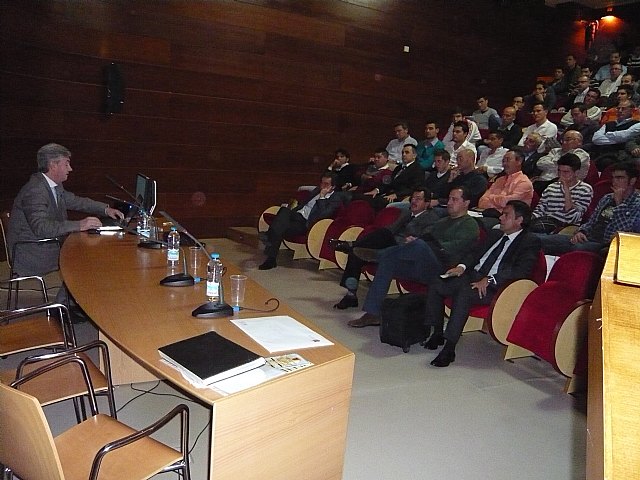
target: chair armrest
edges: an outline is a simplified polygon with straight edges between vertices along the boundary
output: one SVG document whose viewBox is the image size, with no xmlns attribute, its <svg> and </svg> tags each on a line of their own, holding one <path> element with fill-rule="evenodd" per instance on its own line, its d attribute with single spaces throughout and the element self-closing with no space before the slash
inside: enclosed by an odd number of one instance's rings
<svg viewBox="0 0 640 480">
<path fill-rule="evenodd" d="M 12 320 L 44 312 L 50 315 L 50 310 L 58 310 L 59 314 L 59 318 L 65 339 L 65 344 L 75 347 L 76 345 L 76 341 L 75 332 L 72 325 L 68 308 L 63 304 L 50 302 L 35 306 L 21 308 L 19 309 L 0 312 L 0 324 L 5 324 Z"/>
<path fill-rule="evenodd" d="M 74 363 L 78 365 L 81 371 L 83 379 L 87 387 L 87 389 L 91 411 L 93 416 L 98 415 L 98 408 L 93 386 L 90 376 L 87 364 L 82 358 L 71 354 L 67 354 L 55 362 L 43 366 L 34 370 L 23 376 L 17 378 L 9 385 L 13 388 L 17 388 L 35 378 L 46 374 L 67 364 Z"/>
<path fill-rule="evenodd" d="M 120 439 L 110 442 L 103 446 L 95 455 L 90 475 L 90 480 L 97 480 L 101 463 L 105 456 L 109 453 L 123 447 L 131 444 L 141 439 L 148 437 L 163 427 L 177 416 L 180 415 L 180 430 L 181 444 L 180 451 L 185 458 L 188 451 L 189 423 L 189 409 L 187 405 L 183 404 L 179 404 L 168 413 L 152 424 L 146 427 Z"/>
<path fill-rule="evenodd" d="M 43 299 L 43 303 L 48 303 L 49 301 L 47 288 L 43 277 L 34 275 L 32 276 L 28 276 L 16 277 L 10 278 L 6 280 L 0 280 L 0 284 L 11 284 L 18 283 L 22 281 L 36 280 L 40 284 L 40 288 L 42 295 Z"/>
</svg>

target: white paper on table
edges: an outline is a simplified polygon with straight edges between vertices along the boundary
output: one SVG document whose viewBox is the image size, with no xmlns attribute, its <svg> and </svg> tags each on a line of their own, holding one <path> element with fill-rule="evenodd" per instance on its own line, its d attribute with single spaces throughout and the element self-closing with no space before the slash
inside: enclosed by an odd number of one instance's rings
<svg viewBox="0 0 640 480">
<path fill-rule="evenodd" d="M 236 319 L 231 321 L 270 353 L 316 347 L 333 345 L 333 343 L 291 317 L 287 316 L 269 316 L 267 317 Z"/>
<path fill-rule="evenodd" d="M 283 375 L 288 372 L 273 367 L 267 364 L 259 367 L 211 384 L 207 386 L 224 394 L 232 394 L 263 383 L 270 379 Z"/>
</svg>

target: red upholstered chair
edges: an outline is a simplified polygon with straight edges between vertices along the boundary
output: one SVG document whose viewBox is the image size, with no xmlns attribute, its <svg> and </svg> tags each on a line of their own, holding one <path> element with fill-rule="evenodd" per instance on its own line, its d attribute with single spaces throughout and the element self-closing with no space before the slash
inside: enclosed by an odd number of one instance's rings
<svg viewBox="0 0 640 480">
<path fill-rule="evenodd" d="M 595 164 L 595 162 L 591 161 L 590 160 L 588 172 L 584 180 L 584 181 L 589 184 L 593 187 L 597 182 L 601 180 L 600 175 Z"/>
<path fill-rule="evenodd" d="M 547 281 L 533 290 L 526 298 L 517 314 L 506 339 L 508 343 L 520 347 L 530 355 L 534 355 L 548 362 L 560 373 L 569 379 L 573 376 L 578 356 L 586 340 L 586 322 L 591 303 L 603 266 L 603 259 L 598 255 L 590 252 L 574 251 L 561 256 L 555 264 Z"/>
<path fill-rule="evenodd" d="M 363 227 L 373 222 L 375 215 L 375 211 L 369 202 L 362 200 L 355 200 L 348 204 L 342 211 L 327 227 L 321 239 L 319 235 L 316 238 L 321 241 L 312 244 L 311 241 L 308 245 L 308 250 L 312 257 L 321 261 L 318 269 L 333 268 L 338 266 L 334 249 L 328 246 L 328 241 L 332 238 L 340 238 L 343 233 L 351 227 L 358 226 Z M 313 237 L 311 231 L 309 237 Z"/>
<path fill-rule="evenodd" d="M 604 195 L 612 192 L 612 178 L 602 180 L 598 181 L 593 187 L 593 196 L 592 200 L 583 216 L 582 222 L 586 222 L 594 211 L 598 203 Z"/>
<path fill-rule="evenodd" d="M 386 227 L 396 221 L 399 217 L 401 213 L 400 209 L 393 207 L 389 207 L 381 210 L 376 214 L 372 222 L 364 226 L 352 226 L 343 231 L 339 237 L 327 237 L 330 238 L 338 238 L 344 241 L 354 241 L 366 235 L 375 230 Z M 336 262 L 341 269 L 344 269 L 347 261 L 347 255 L 342 252 L 334 252 Z"/>
</svg>

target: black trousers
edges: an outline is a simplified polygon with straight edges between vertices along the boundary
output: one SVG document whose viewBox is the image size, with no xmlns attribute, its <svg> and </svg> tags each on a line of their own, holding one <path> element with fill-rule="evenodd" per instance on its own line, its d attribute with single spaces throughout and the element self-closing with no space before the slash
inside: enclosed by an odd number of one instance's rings
<svg viewBox="0 0 640 480">
<path fill-rule="evenodd" d="M 285 236 L 303 234 L 307 232 L 307 221 L 301 214 L 286 207 L 282 207 L 278 211 L 267 232 L 268 243 L 265 249 L 265 254 L 270 258 L 276 258 L 282 241 Z"/>
<path fill-rule="evenodd" d="M 394 234 L 389 230 L 385 228 L 380 228 L 355 241 L 353 247 L 359 247 L 375 249 L 382 249 L 396 245 L 396 240 Z M 352 277 L 359 281 L 361 271 L 365 262 L 351 252 L 348 256 L 347 263 L 344 270 L 340 285 L 346 288 L 345 283 L 347 278 Z"/>
<path fill-rule="evenodd" d="M 472 269 L 470 273 L 466 273 L 459 277 L 452 277 L 447 279 L 435 278 L 430 285 L 427 296 L 426 316 L 425 325 L 434 327 L 434 334 L 443 334 L 445 305 L 444 301 L 446 297 L 452 297 L 451 313 L 444 336 L 447 341 L 456 344 L 460 337 L 466 323 L 472 305 L 486 305 L 490 304 L 497 291 L 494 285 L 490 285 L 485 296 L 481 300 L 477 289 L 471 289 L 471 283 L 480 279 L 476 271 Z"/>
</svg>

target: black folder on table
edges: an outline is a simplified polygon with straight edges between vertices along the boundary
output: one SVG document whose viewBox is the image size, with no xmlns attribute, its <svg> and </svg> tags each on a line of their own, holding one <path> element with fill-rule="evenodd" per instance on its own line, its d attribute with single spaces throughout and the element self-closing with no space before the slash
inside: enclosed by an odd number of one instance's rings
<svg viewBox="0 0 640 480">
<path fill-rule="evenodd" d="M 197 383 L 203 382 L 207 385 L 245 372 L 261 366 L 265 364 L 265 359 L 258 355 L 215 332 L 207 332 L 207 333 L 176 342 L 159 348 L 160 357 L 183 373 L 189 378 Z"/>
</svg>

